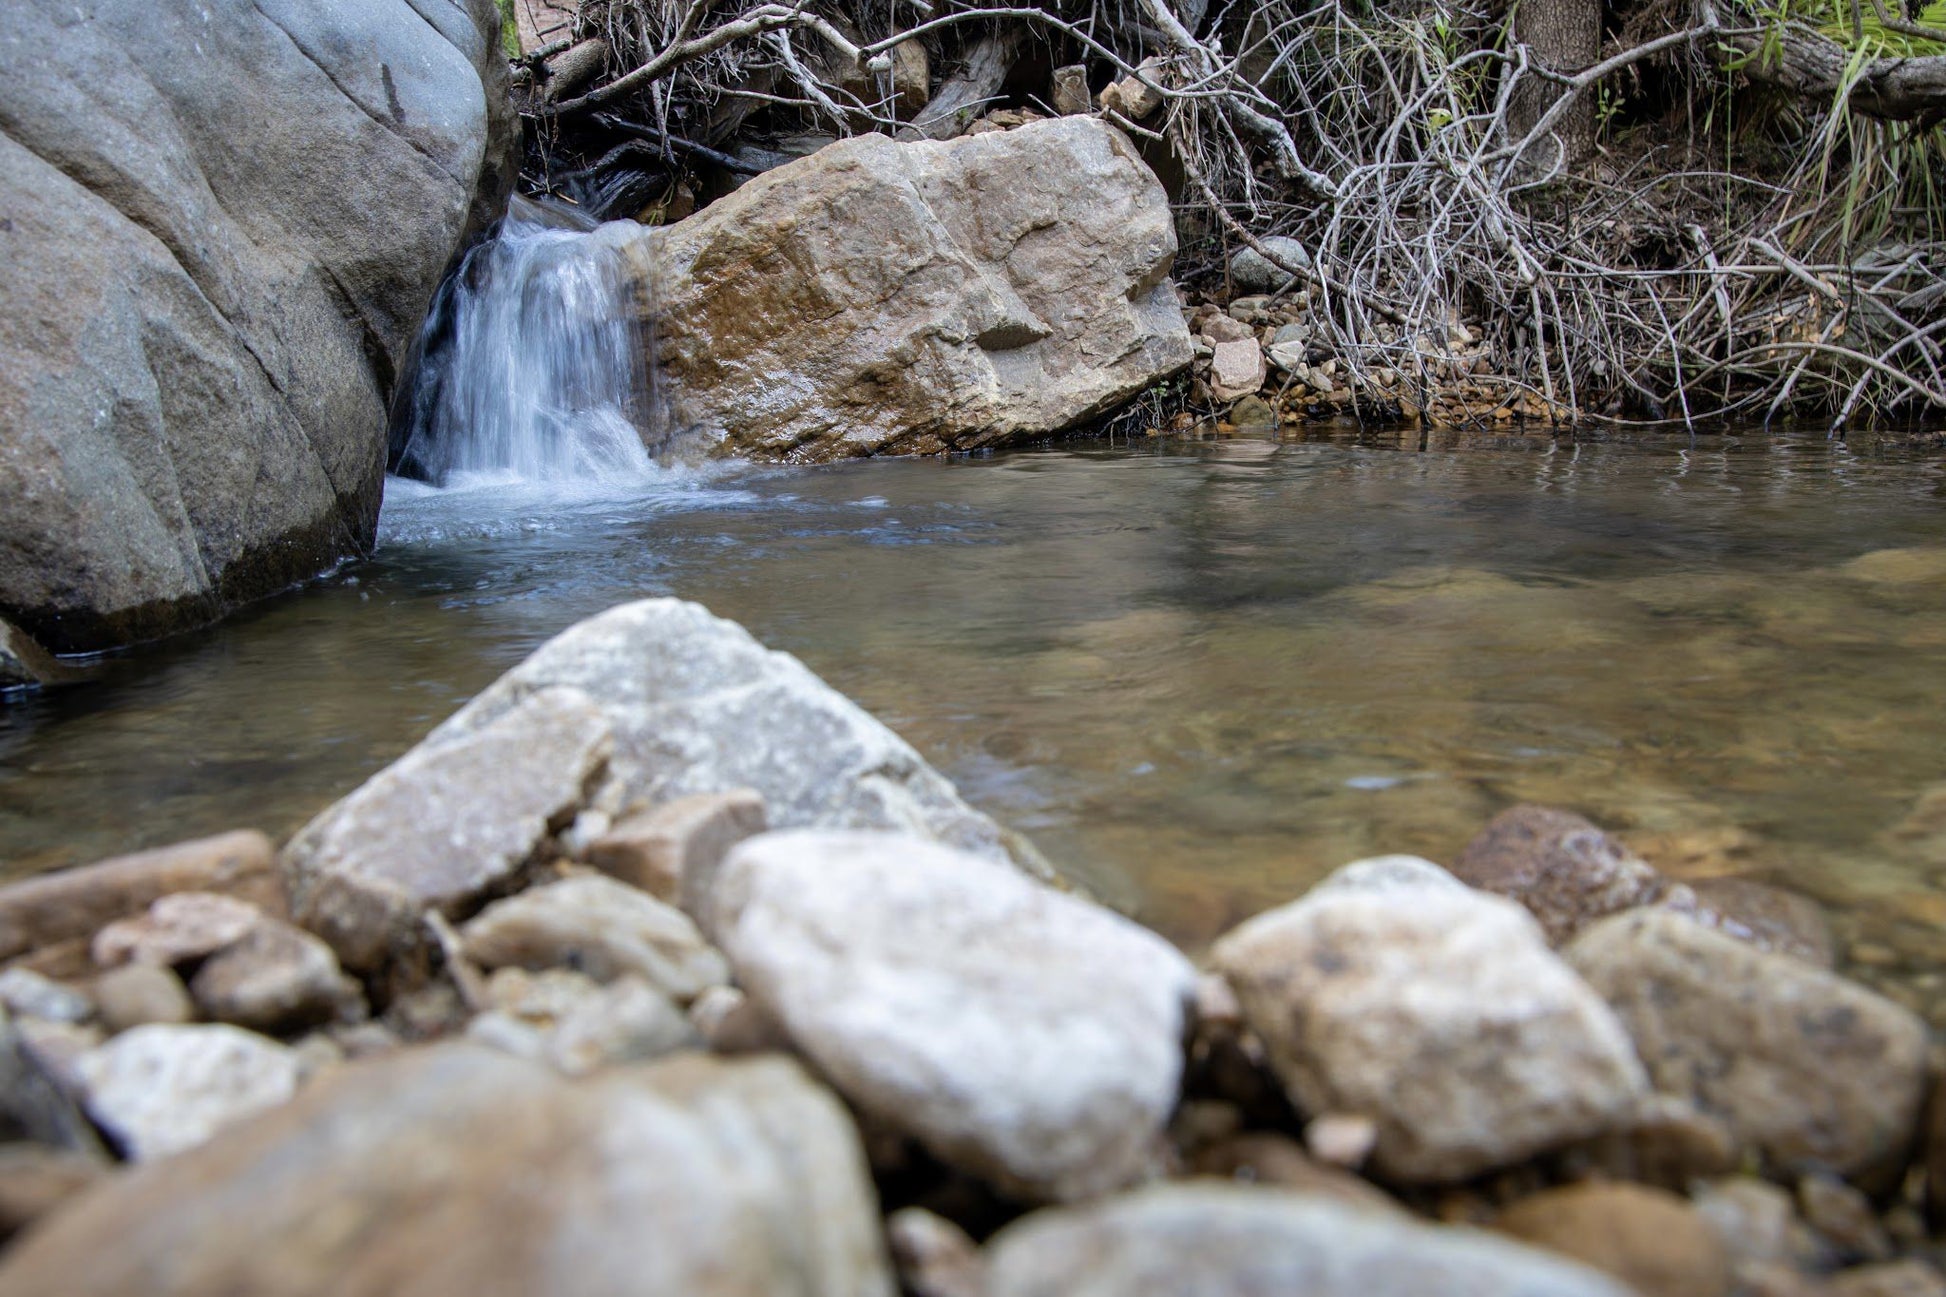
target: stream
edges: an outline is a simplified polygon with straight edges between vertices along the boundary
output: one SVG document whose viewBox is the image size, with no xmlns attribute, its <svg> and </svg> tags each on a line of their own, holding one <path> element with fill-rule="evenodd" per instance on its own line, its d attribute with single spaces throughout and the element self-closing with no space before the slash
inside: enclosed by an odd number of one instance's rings
<svg viewBox="0 0 1946 1297">
<path fill-rule="evenodd" d="M 731 464 L 645 471 L 601 485 L 480 478 L 450 489 L 390 480 L 376 555 L 212 629 L 106 663 L 97 686 L 42 694 L 0 711 L 0 859 L 12 877 L 238 825 L 284 834 L 377 769 L 550 635 L 621 600 L 668 593 L 699 601 L 794 654 L 911 740 L 979 806 L 1031 835 L 1052 859 L 1106 898 L 1193 947 L 1356 855 L 1403 850 L 1446 861 L 1497 809 L 1523 799 L 1580 809 L 1679 876 L 1753 872 L 1828 903 L 1861 974 L 1934 1009 L 1946 951 L 1946 473 L 1936 450 L 1778 434 L 1572 444 L 1511 440 L 1495 448 L 1422 452 L 1382 442 L 1249 440 L 1075 444 L 984 456 L 783 469 Z"/>
</svg>

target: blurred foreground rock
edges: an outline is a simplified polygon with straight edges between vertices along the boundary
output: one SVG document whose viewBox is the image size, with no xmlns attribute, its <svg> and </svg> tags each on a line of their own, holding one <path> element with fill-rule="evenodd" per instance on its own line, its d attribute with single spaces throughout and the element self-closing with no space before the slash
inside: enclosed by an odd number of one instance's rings
<svg viewBox="0 0 1946 1297">
<path fill-rule="evenodd" d="M 120 1178 L 59 1214 L 0 1262 L 0 1289 L 15 1297 L 84 1293 L 281 1296 L 330 1292 L 345 1297 L 685 1294 L 703 1297 L 789 1293 L 812 1297 L 891 1297 L 893 1290 L 862 1155 L 842 1107 L 785 1060 L 721 1063 L 696 1056 L 571 1082 L 545 1068 L 469 1044 L 446 1044 L 343 1068 L 309 1087 L 295 1102 L 202 1146 Z"/>
<path fill-rule="evenodd" d="M 1313 1297 L 1630 1297 L 1623 1284 L 1563 1259 L 1480 1233 L 1424 1225 L 1344 1206 L 1323 1198 L 1276 1190 L 1195 1184 L 1148 1189 L 1100 1204 L 1040 1212 L 1003 1230 L 989 1244 L 989 1297 L 1179 1297 L 1183 1294 L 1297 1294 Z"/>
</svg>

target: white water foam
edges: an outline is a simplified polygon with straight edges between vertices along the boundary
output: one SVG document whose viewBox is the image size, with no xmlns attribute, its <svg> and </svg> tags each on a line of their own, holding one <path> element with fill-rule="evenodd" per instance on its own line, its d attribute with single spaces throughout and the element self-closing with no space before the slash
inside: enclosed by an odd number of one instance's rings
<svg viewBox="0 0 1946 1297">
<path fill-rule="evenodd" d="M 628 493 L 659 475 L 647 445 L 651 396 L 646 349 L 618 252 L 588 232 L 593 225 L 568 209 L 548 208 L 516 199 L 496 238 L 473 249 L 441 293 L 426 326 L 402 444 L 395 445 L 394 468 L 437 486 L 470 488 L 546 484 Z"/>
</svg>

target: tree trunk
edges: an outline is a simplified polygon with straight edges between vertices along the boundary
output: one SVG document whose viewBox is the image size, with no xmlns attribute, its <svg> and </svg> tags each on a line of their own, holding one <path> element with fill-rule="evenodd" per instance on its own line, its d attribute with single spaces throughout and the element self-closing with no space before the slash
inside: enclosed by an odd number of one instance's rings
<svg viewBox="0 0 1946 1297">
<path fill-rule="evenodd" d="M 1602 0 L 1517 0 L 1511 26 L 1512 41 L 1528 45 L 1530 62 L 1562 75 L 1576 75 L 1599 60 L 1601 37 Z M 1521 78 L 1509 103 L 1508 128 L 1511 141 L 1522 140 L 1561 96 L 1563 89 L 1530 72 Z M 1556 120 L 1553 132 L 1564 151 L 1564 163 L 1576 162 L 1593 148 L 1595 129 L 1595 103 L 1591 93 L 1586 92 Z M 1535 143 L 1522 163 L 1542 170 L 1550 166 L 1556 157 L 1553 144 L 1545 140 Z"/>
</svg>

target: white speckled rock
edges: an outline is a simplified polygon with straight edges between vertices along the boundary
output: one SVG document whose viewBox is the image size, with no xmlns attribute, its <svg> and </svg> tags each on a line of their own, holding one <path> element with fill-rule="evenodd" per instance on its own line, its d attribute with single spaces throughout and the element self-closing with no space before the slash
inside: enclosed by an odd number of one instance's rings
<svg viewBox="0 0 1946 1297">
<path fill-rule="evenodd" d="M 1006 866 L 902 835 L 799 831 L 761 835 L 738 846 L 724 863 L 714 897 L 720 932 L 741 986 L 856 1106 L 920 1141 L 942 1160 L 1023 1197 L 1062 1199 L 1100 1193 L 1148 1171 L 1156 1137 L 1176 1103 L 1187 1005 L 1194 995 L 1194 970 L 1166 941 L 1097 906 L 1047 888 Z"/>
<path fill-rule="evenodd" d="M 1630 1297 L 1629 1290 L 1606 1276 L 1555 1256 L 1465 1229 L 1420 1224 L 1400 1215 L 1368 1212 L 1318 1196 L 1273 1189 L 1199 1182 L 1152 1187 L 1098 1204 L 1037 1212 L 1009 1225 L 989 1242 L 988 1297 L 1443 1297 Z"/>
<path fill-rule="evenodd" d="M 84 1086 L 86 1107 L 95 1121 L 116 1138 L 131 1159 L 141 1161 L 177 1153 L 204 1142 L 220 1129 L 294 1097 L 301 1070 L 296 1052 L 265 1038 L 227 1025 L 178 1025 L 150 1024 L 126 1031 L 77 1059 L 76 1070 Z"/>
<path fill-rule="evenodd" d="M 1031 847 L 973 808 L 903 740 L 788 654 L 767 649 L 742 628 L 696 604 L 664 597 L 622 605 L 579 623 L 544 645 L 444 723 L 399 764 L 483 733 L 545 690 L 566 687 L 591 698 L 614 731 L 614 751 L 592 805 L 613 817 L 685 796 L 749 788 L 765 799 L 771 826 L 894 829 L 926 837 L 1046 876 L 1051 872 Z"/>
<path fill-rule="evenodd" d="M 1684 1098 L 1727 1124 L 1740 1144 L 1784 1172 L 1826 1169 L 1846 1174 L 1865 1170 L 1902 1153 L 1917 1126 L 1926 1086 L 1927 1030 L 1913 1013 L 1863 987 L 1787 955 L 1768 953 L 1667 910 L 1647 909 L 1617 915 L 1587 928 L 1563 953 L 1613 1006 L 1628 1028 L 1658 1090 Z"/>
<path fill-rule="evenodd" d="M 1537 923 L 1515 903 L 1466 888 L 1430 862 L 1391 857 L 1347 865 L 1302 899 L 1258 916 L 1224 937 L 1213 950 L 1213 961 L 1236 989 L 1247 1021 L 1263 1039 L 1279 1077 L 1301 1111 L 1367 1114 L 1379 1124 L 1372 1166 L 1384 1176 L 1409 1183 L 1459 1180 L 1601 1132 L 1625 1121 L 1648 1086 L 1623 1027 L 1600 998 L 1548 947 Z"/>
<path fill-rule="evenodd" d="M 665 994 L 685 1003 L 706 988 L 728 982 L 728 968 L 721 954 L 706 944 L 690 919 L 680 911 L 631 886 L 600 876 L 580 876 L 541 886 L 489 906 L 461 930 L 466 955 L 487 969 L 515 966 L 533 969 L 569 966 L 603 982 L 630 973 L 638 974 Z"/>
<path fill-rule="evenodd" d="M 509 885 L 546 845 L 551 833 L 570 822 L 608 756 L 609 731 L 601 710 L 579 689 L 532 689 L 479 724 L 455 728 L 452 722 L 314 819 L 287 845 L 279 859 L 296 920 L 328 941 L 347 967 L 366 972 L 420 941 L 424 911 L 436 908 L 451 917 Z"/>
</svg>

